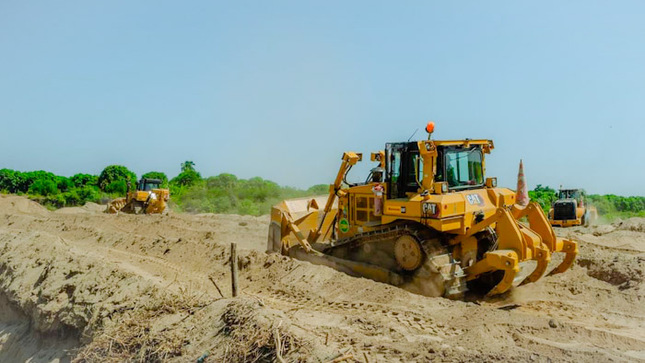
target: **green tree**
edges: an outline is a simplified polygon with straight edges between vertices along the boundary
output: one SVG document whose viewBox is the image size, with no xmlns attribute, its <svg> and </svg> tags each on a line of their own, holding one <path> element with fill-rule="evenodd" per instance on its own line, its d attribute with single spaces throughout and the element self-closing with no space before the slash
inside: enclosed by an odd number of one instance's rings
<svg viewBox="0 0 645 363">
<path fill-rule="evenodd" d="M 325 195 L 329 194 L 329 188 L 330 188 L 329 184 L 317 184 L 307 189 L 307 193 L 308 193 L 312 195 Z"/>
<path fill-rule="evenodd" d="M 9 192 L 10 193 L 19 193 L 19 187 L 21 179 L 20 172 L 4 168 L 6 169 L 0 169 L 0 190 Z"/>
<path fill-rule="evenodd" d="M 59 193 L 59 189 L 57 188 L 57 184 L 53 181 L 48 179 L 42 178 L 44 179 L 38 179 L 33 182 L 30 186 L 28 190 L 29 194 L 39 195 L 43 196 L 47 196 L 54 195 Z"/>
<path fill-rule="evenodd" d="M 185 187 L 194 185 L 199 181 L 201 181 L 201 175 L 194 169 L 195 163 L 191 161 L 186 161 L 181 164 L 181 173 L 176 177 L 169 182 L 177 186 L 181 186 Z"/>
<path fill-rule="evenodd" d="M 72 183 L 70 179 L 61 176 L 57 176 L 56 179 L 57 188 L 62 192 L 67 192 L 74 188 L 74 184 Z"/>
<path fill-rule="evenodd" d="M 241 181 L 238 183 L 239 187 L 237 195 L 240 199 L 250 199 L 259 202 L 263 202 L 270 198 L 278 197 L 280 194 L 280 187 L 276 183 L 265 180 L 259 177 L 255 177 L 245 181 Z"/>
<path fill-rule="evenodd" d="M 222 173 L 217 176 L 207 178 L 206 183 L 209 188 L 216 189 L 233 190 L 237 185 L 238 180 L 236 176 L 231 174 L 226 173 Z"/>
<path fill-rule="evenodd" d="M 185 170 L 187 171 L 182 171 L 179 175 L 171 180 L 171 184 L 175 184 L 181 186 L 190 186 L 201 180 L 201 174 L 193 170 Z"/>
<path fill-rule="evenodd" d="M 555 190 L 549 187 L 548 186 L 544 187 L 540 184 L 538 184 L 535 189 L 529 192 L 529 196 L 531 200 L 537 202 L 541 207 L 547 214 L 552 204 L 557 198 L 557 195 Z"/>
<path fill-rule="evenodd" d="M 98 202 L 101 197 L 100 193 L 97 187 L 91 186 L 83 186 L 85 187 L 74 189 L 80 199 L 80 204 L 84 204 L 87 202 Z"/>
<path fill-rule="evenodd" d="M 126 181 L 121 179 L 122 180 L 116 180 L 107 185 L 104 191 L 108 193 L 115 194 L 124 195 L 126 194 L 128 190 L 127 183 Z M 132 188 L 135 186 L 131 186 Z"/>
<path fill-rule="evenodd" d="M 20 179 L 18 188 L 20 192 L 25 193 L 29 192 L 30 187 L 37 181 L 40 181 L 39 185 L 36 189 L 41 189 L 45 181 L 49 181 L 54 183 L 54 184 L 58 189 L 59 179 L 55 174 L 40 170 L 36 171 L 27 172 L 20 174 Z"/>
<path fill-rule="evenodd" d="M 161 172 L 151 171 L 149 172 L 144 174 L 140 177 L 143 178 L 158 179 L 162 181 L 161 186 L 163 188 L 167 188 L 168 186 L 168 179 L 165 173 Z"/>
<path fill-rule="evenodd" d="M 182 172 L 189 171 L 195 171 L 195 167 L 194 169 L 195 163 L 192 161 L 185 161 L 185 162 L 181 164 L 181 170 Z"/>
<path fill-rule="evenodd" d="M 78 188 L 85 186 L 98 186 L 98 176 L 90 174 L 77 173 L 71 177 L 70 176 L 70 180 L 75 187 Z"/>
<path fill-rule="evenodd" d="M 124 166 L 118 165 L 110 165 L 103 170 L 99 176 L 97 181 L 99 188 L 103 191 L 109 192 L 107 189 L 109 185 L 113 184 L 115 182 L 119 181 L 123 181 L 123 185 L 126 186 L 128 181 L 134 186 L 137 180 L 136 174 L 131 171 Z M 112 190 L 117 187 L 115 183 L 112 187 Z"/>
</svg>

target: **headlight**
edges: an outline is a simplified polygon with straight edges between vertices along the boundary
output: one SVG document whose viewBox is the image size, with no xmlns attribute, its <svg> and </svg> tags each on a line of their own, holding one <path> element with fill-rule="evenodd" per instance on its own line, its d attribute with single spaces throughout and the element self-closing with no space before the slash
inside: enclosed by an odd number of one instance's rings
<svg viewBox="0 0 645 363">
<path fill-rule="evenodd" d="M 435 182 L 433 186 L 433 190 L 434 194 L 443 194 L 448 193 L 449 190 L 448 183 L 444 182 Z"/>
</svg>

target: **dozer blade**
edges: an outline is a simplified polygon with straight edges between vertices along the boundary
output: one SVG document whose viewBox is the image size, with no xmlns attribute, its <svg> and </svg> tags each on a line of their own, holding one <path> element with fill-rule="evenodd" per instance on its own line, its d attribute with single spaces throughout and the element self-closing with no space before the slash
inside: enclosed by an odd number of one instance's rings
<svg viewBox="0 0 645 363">
<path fill-rule="evenodd" d="M 316 230 L 323 218 L 322 229 L 326 236 L 335 218 L 335 212 L 324 215 L 318 208 L 319 205 L 324 205 L 327 201 L 327 197 L 317 197 L 313 198 L 303 198 L 286 200 L 273 207 L 271 213 L 271 221 L 280 229 L 270 233 L 269 249 L 273 252 L 288 251 L 292 246 L 300 245 L 307 251 L 311 250 L 311 246 L 308 241 L 310 231 Z"/>
<path fill-rule="evenodd" d="M 108 203 L 106 208 L 105 213 L 113 214 L 117 214 L 124 208 L 127 203 L 125 198 L 116 198 Z"/>
</svg>

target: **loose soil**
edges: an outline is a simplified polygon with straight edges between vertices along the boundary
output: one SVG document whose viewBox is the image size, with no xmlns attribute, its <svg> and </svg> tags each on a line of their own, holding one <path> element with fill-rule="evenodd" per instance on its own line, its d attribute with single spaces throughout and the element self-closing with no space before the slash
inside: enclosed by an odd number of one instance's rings
<svg viewBox="0 0 645 363">
<path fill-rule="evenodd" d="M 580 243 L 580 255 L 572 269 L 514 289 L 502 296 L 461 301 L 423 297 L 397 288 L 273 254 L 265 254 L 269 217 L 203 214 L 199 215 L 176 214 L 148 216 L 102 214 L 103 206 L 93 204 L 51 212 L 37 204 L 19 196 L 0 196 L 0 361 L 48 362 L 53 361 L 198 361 L 208 362 L 285 361 L 325 362 L 344 355 L 354 362 L 475 361 L 645 361 L 645 220 L 636 218 L 611 224 L 555 230 L 558 235 L 574 239 Z M 241 296 L 231 299 L 229 254 L 231 242 L 238 243 Z"/>
</svg>

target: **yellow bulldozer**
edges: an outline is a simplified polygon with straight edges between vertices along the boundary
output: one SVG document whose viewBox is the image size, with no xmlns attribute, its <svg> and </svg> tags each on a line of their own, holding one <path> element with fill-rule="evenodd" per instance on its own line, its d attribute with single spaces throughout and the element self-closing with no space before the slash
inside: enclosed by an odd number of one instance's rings
<svg viewBox="0 0 645 363">
<path fill-rule="evenodd" d="M 136 190 L 130 191 L 130 184 L 128 181 L 128 190 L 126 197 L 115 199 L 109 202 L 106 209 L 106 213 L 116 214 L 121 212 L 133 214 L 162 214 L 166 209 L 170 194 L 169 189 L 161 188 L 160 186 L 162 182 L 160 179 L 142 178 L 137 184 Z"/>
<path fill-rule="evenodd" d="M 582 189 L 564 189 L 560 188 L 557 199 L 553 204 L 548 214 L 549 220 L 552 226 L 568 227 L 573 226 L 589 226 L 590 223 L 598 218 L 597 208 L 589 204 L 587 200 L 585 191 Z"/>
<path fill-rule="evenodd" d="M 472 139 L 443 141 L 431 140 L 434 123 L 428 123 L 428 140 L 386 143 L 385 149 L 371 154 L 371 161 L 378 163 L 363 183 L 347 182 L 347 175 L 351 168 L 362 160 L 362 153 L 344 152 L 339 172 L 326 197 L 285 200 L 272 208 L 267 250 L 336 269 L 351 275 L 391 284 L 422 295 L 462 298 L 467 290 L 494 295 L 507 292 L 520 277 L 520 264 L 532 266 L 530 271 L 519 284 L 535 282 L 546 273 L 553 252 L 564 252 L 564 260 L 550 273 L 562 273 L 571 266 L 578 252 L 577 242 L 556 236 L 540 206 L 533 201 L 524 207 L 515 204 L 515 191 L 498 187 L 496 178 L 485 178 L 485 156 L 494 149 L 493 141 Z"/>
</svg>

